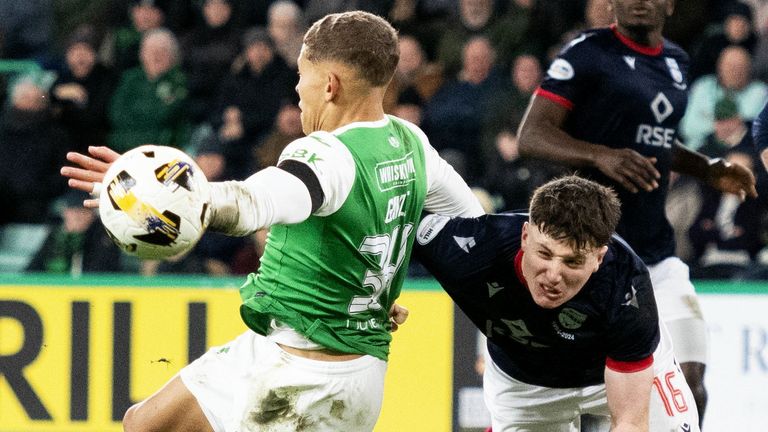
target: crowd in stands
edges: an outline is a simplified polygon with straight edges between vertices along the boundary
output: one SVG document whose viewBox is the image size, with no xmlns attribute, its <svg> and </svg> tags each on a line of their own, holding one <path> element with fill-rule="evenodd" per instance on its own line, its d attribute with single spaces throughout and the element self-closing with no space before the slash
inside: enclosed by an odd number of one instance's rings
<svg viewBox="0 0 768 432">
<path fill-rule="evenodd" d="M 106 145 L 120 152 L 148 143 L 176 146 L 192 154 L 210 180 L 241 179 L 275 162 L 283 147 L 302 134 L 296 85 L 296 63 L 304 31 L 312 21 L 328 13 L 361 8 L 388 18 L 400 32 L 401 59 L 385 100 L 386 111 L 420 125 L 446 160 L 487 199 L 489 211 L 524 209 L 533 188 L 569 170 L 518 155 L 516 131 L 529 101 L 554 54 L 581 30 L 610 25 L 613 19 L 608 0 L 45 0 L 3 0 L 0 4 L 0 227 L 12 224 L 48 224 L 51 232 L 26 269 L 56 273 L 125 271 L 146 273 L 183 272 L 222 275 L 255 271 L 266 233 L 236 240 L 208 232 L 191 254 L 175 262 L 133 262 L 114 248 L 92 212 L 79 207 L 83 194 L 67 190 L 65 179 L 58 174 L 68 151 L 85 152 L 88 146 Z M 768 181 L 751 144 L 750 124 L 768 99 L 768 0 L 679 0 L 666 28 L 668 37 L 690 53 L 690 101 L 679 130 L 687 146 L 710 156 L 737 161 L 755 170 L 761 197 L 742 201 L 681 176 L 673 184 L 667 212 L 677 231 L 679 255 L 688 261 L 696 278 L 765 278 L 768 259 Z"/>
</svg>

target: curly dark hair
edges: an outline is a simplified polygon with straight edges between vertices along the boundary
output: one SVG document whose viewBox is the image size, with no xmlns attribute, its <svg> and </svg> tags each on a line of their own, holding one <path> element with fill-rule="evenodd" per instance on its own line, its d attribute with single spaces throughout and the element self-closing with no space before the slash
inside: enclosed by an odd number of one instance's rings
<svg viewBox="0 0 768 432">
<path fill-rule="evenodd" d="M 327 15 L 314 23 L 304 36 L 304 55 L 310 62 L 334 61 L 350 66 L 355 69 L 360 77 L 375 87 L 382 87 L 388 84 L 394 74 L 399 58 L 399 51 L 397 31 L 384 19 L 376 15 L 361 10 Z"/>
<path fill-rule="evenodd" d="M 574 175 L 569 175 L 551 181 L 541 186 L 534 192 L 530 206 L 530 222 L 542 232 L 556 240 L 564 240 L 577 250 L 583 250 L 607 244 L 616 228 L 621 214 L 621 205 L 616 193 L 613 189 Z"/>
</svg>

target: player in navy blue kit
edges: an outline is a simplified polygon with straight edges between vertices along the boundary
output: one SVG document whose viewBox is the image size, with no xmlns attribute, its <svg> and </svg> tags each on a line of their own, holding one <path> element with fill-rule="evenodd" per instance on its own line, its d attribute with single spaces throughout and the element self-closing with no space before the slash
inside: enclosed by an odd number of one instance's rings
<svg viewBox="0 0 768 432">
<path fill-rule="evenodd" d="M 578 168 L 580 174 L 615 188 L 622 204 L 622 217 L 616 230 L 649 267 L 661 318 L 670 330 L 675 347 L 675 352 L 693 392 L 702 418 L 707 398 L 703 380 L 707 353 L 707 332 L 687 266 L 675 256 L 673 230 L 665 215 L 665 204 L 671 170 L 698 177 L 719 190 L 745 196 L 756 196 L 754 177 L 748 169 L 719 160 L 711 160 L 700 154 L 686 149 L 678 140 L 678 124 L 686 109 L 688 56 L 682 49 L 662 37 L 663 22 L 673 11 L 673 0 L 610 0 L 617 21 L 612 27 L 585 31 L 567 45 L 552 63 L 543 82 L 532 99 L 518 134 L 521 154 L 555 161 Z"/>
<path fill-rule="evenodd" d="M 581 413 L 610 418 L 612 431 L 699 431 L 697 414 L 692 395 L 674 359 L 665 328 L 659 322 L 650 277 L 644 264 L 618 236 L 611 236 L 621 214 L 616 194 L 609 188 L 576 176 L 570 176 L 548 182 L 534 192 L 529 214 L 514 213 L 454 219 L 438 215 L 425 216 L 417 231 L 415 254 L 472 321 L 489 339 L 483 385 L 486 403 L 492 415 L 492 431 L 566 432 L 578 430 Z"/>
</svg>

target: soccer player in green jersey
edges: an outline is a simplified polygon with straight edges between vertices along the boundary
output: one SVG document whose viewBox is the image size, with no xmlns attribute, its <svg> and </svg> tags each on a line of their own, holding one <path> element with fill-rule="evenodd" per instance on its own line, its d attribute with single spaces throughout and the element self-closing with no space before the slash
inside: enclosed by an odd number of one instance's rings
<svg viewBox="0 0 768 432">
<path fill-rule="evenodd" d="M 250 275 L 241 289 L 241 316 L 250 329 L 225 346 L 214 348 L 188 366 L 159 391 L 127 411 L 123 424 L 126 431 L 368 431 L 372 430 L 380 410 L 392 327 L 404 320 L 405 312 L 393 306 L 404 280 L 417 224 L 423 208 L 440 214 L 471 216 L 482 214 L 481 206 L 465 183 L 429 144 L 425 134 L 412 124 L 384 113 L 381 101 L 399 58 L 396 31 L 382 18 L 358 11 L 325 16 L 308 29 L 298 61 L 301 117 L 305 136 L 286 147 L 277 166 L 264 169 L 242 182 L 213 183 L 212 228 L 231 235 L 245 235 L 265 227 L 272 227 L 258 273 Z M 91 156 L 74 153 L 67 156 L 79 167 L 64 167 L 61 174 L 70 177 L 70 186 L 92 192 L 117 154 L 104 147 L 89 149 Z"/>
</svg>

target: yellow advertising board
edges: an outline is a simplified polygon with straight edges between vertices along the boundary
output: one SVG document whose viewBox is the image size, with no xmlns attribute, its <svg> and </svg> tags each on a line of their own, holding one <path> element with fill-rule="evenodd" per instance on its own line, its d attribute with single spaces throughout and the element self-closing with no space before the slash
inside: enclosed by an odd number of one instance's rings
<svg viewBox="0 0 768 432">
<path fill-rule="evenodd" d="M 0 432 L 121 432 L 120 420 L 127 407 L 151 394 L 186 364 L 210 347 L 226 342 L 245 330 L 238 311 L 239 297 L 231 280 L 226 280 L 228 288 L 216 288 L 216 280 L 206 286 L 179 279 L 168 284 L 145 281 L 139 286 L 127 279 L 99 279 L 60 283 L 44 283 L 34 278 L 18 277 L 0 284 Z M 453 312 L 451 300 L 442 291 L 406 289 L 398 302 L 412 310 L 409 321 L 395 334 L 386 383 L 383 409 L 376 432 L 413 430 L 451 431 L 452 334 Z"/>
</svg>

